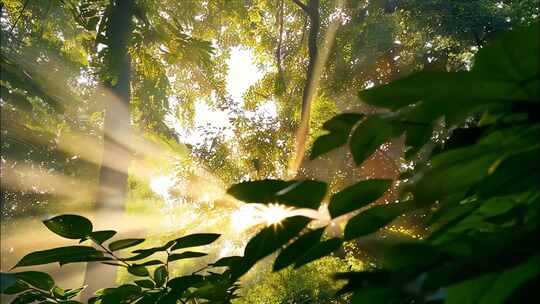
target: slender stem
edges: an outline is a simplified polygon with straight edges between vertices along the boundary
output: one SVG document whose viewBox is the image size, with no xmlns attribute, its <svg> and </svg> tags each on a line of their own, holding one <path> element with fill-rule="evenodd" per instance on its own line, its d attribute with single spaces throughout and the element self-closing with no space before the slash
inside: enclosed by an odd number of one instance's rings
<svg viewBox="0 0 540 304">
<path fill-rule="evenodd" d="M 194 274 L 195 274 L 209 267 L 207 266 L 209 265 L 207 265 L 191 273 Z"/>
<path fill-rule="evenodd" d="M 9 33 L 10 35 L 13 31 L 18 22 L 22 16 L 29 2 L 29 0 L 26 0 L 24 3 L 22 8 L 18 16 L 15 20 L 9 31 Z"/>
<path fill-rule="evenodd" d="M 170 254 L 169 250 L 166 250 L 167 256 L 166 265 L 165 263 L 166 271 L 166 282 L 165 286 L 166 286 L 169 280 L 169 260 Z"/>
<path fill-rule="evenodd" d="M 51 296 L 47 296 L 46 295 L 47 299 L 54 301 L 54 303 L 59 303 L 56 298 L 52 292 L 52 290 L 50 291 L 43 290 L 29 285 L 27 285 L 28 288 L 32 290 L 36 291 L 42 294 L 46 294 L 49 293 L 50 295 Z"/>
<path fill-rule="evenodd" d="M 108 254 L 112 256 L 113 258 L 119 262 L 123 263 L 125 266 L 130 267 L 131 267 L 131 264 L 128 263 L 114 254 L 114 253 L 100 243 L 95 240 L 94 238 L 90 237 L 91 240 L 97 245 L 101 248 Z"/>
</svg>

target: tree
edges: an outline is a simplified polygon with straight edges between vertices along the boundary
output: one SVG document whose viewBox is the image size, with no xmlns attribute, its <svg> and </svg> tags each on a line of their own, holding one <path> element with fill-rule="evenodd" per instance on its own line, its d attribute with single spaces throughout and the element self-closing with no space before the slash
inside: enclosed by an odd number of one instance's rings
<svg viewBox="0 0 540 304">
<path fill-rule="evenodd" d="M 106 60 L 109 76 L 104 87 L 110 88 L 109 100 L 105 101 L 103 133 L 103 151 L 99 179 L 99 187 L 96 205 L 97 218 L 101 218 L 106 214 L 114 211 L 123 213 L 126 195 L 129 163 L 131 158 L 131 117 L 130 112 L 131 88 L 131 61 L 128 51 L 129 43 L 133 30 L 132 20 L 135 10 L 135 2 L 131 0 L 111 1 L 107 9 L 110 14 L 107 18 L 106 31 L 108 50 Z M 111 285 L 116 279 L 114 268 L 88 264 L 85 276 L 85 283 L 88 287 L 82 296 L 87 299 L 99 289 Z"/>
</svg>

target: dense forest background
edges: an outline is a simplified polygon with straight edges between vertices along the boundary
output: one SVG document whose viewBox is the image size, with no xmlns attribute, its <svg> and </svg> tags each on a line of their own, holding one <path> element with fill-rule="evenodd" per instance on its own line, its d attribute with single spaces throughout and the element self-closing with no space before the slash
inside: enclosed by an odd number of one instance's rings
<svg viewBox="0 0 540 304">
<path fill-rule="evenodd" d="M 14 282 L 39 290 L 16 289 L 1 297 L 4 302 L 21 292 L 33 295 L 14 303 L 69 303 L 71 297 L 90 299 L 96 290 L 116 285 L 136 287 L 112 290 L 94 300 L 103 303 L 172 303 L 192 301 L 219 303 L 501 303 L 524 303 L 523 286 L 532 286 L 540 261 L 533 240 L 538 231 L 539 165 L 538 0 L 507 1 L 379 0 L 215 0 L 204 1 L 90 0 L 1 1 L 1 271 L 7 274 L 15 264 L 53 275 L 35 275 L 2 276 L 2 285 Z M 42 224 L 42 219 L 51 232 L 98 248 L 113 235 L 91 233 L 113 228 L 121 242 L 103 248 L 106 252 L 127 249 L 166 254 L 166 263 L 150 259 L 87 255 L 83 252 L 20 260 L 28 252 L 66 245 L 66 240 L 53 235 Z M 171 259 L 172 249 L 208 246 Z M 190 278 L 181 290 L 172 283 L 174 277 Z M 165 280 L 156 295 L 149 293 L 161 280 Z M 73 263 L 100 260 L 120 267 L 95 263 Z M 521 250 L 509 250 L 510 244 L 523 244 Z M 204 267 L 220 261 L 215 270 Z"/>
</svg>

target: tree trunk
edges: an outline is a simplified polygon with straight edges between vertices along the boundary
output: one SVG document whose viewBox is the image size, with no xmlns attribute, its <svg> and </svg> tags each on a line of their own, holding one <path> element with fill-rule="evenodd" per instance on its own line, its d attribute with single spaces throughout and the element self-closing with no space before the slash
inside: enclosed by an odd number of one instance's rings
<svg viewBox="0 0 540 304">
<path fill-rule="evenodd" d="M 308 40 L 308 50 L 309 58 L 307 70 L 307 77 L 303 92 L 300 122 L 296 134 L 295 153 L 294 153 L 291 173 L 296 176 L 297 170 L 302 162 L 305 152 L 305 148 L 309 127 L 311 104 L 316 94 L 317 73 L 316 65 L 318 64 L 317 60 L 319 59 L 318 40 L 320 25 L 319 0 L 310 0 L 307 5 L 302 3 L 298 0 L 293 1 L 304 10 L 308 17 L 310 26 Z"/>
<path fill-rule="evenodd" d="M 99 189 L 95 209 L 96 227 L 110 228 L 103 226 L 111 216 L 118 217 L 123 213 L 127 186 L 128 168 L 130 160 L 130 150 L 129 146 L 131 134 L 130 113 L 129 109 L 130 101 L 130 57 L 128 51 L 128 43 L 132 33 L 132 17 L 134 5 L 134 0 L 111 0 L 111 12 L 107 24 L 107 35 L 109 51 L 109 62 L 108 71 L 112 76 L 112 80 L 105 85 L 110 89 L 104 107 L 104 114 L 103 139 L 104 143 L 102 161 L 99 179 Z M 88 263 L 84 284 L 88 286 L 83 293 L 83 302 L 93 296 L 95 291 L 101 288 L 114 286 L 116 279 L 116 267 L 95 263 Z"/>
</svg>

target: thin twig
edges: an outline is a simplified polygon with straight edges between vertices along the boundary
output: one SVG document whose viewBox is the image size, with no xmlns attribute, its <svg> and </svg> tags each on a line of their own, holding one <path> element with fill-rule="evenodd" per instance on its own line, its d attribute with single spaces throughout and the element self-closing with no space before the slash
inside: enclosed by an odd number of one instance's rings
<svg viewBox="0 0 540 304">
<path fill-rule="evenodd" d="M 296 4 L 302 9 L 308 13 L 309 13 L 309 10 L 306 4 L 303 3 L 299 0 L 291 0 Z"/>
<path fill-rule="evenodd" d="M 29 0 L 26 0 L 24 3 L 22 8 L 21 11 L 18 16 L 15 20 L 12 26 L 9 31 L 9 34 L 12 34 L 12 32 L 14 29 L 16 25 L 22 16 L 29 2 Z"/>
<path fill-rule="evenodd" d="M 105 247 L 100 243 L 95 240 L 94 238 L 90 237 L 91 240 L 100 247 L 107 253 L 110 255 L 119 262 L 123 263 L 125 266 L 129 267 L 133 266 L 132 265 L 128 263 L 114 254 L 114 253 Z"/>
</svg>

